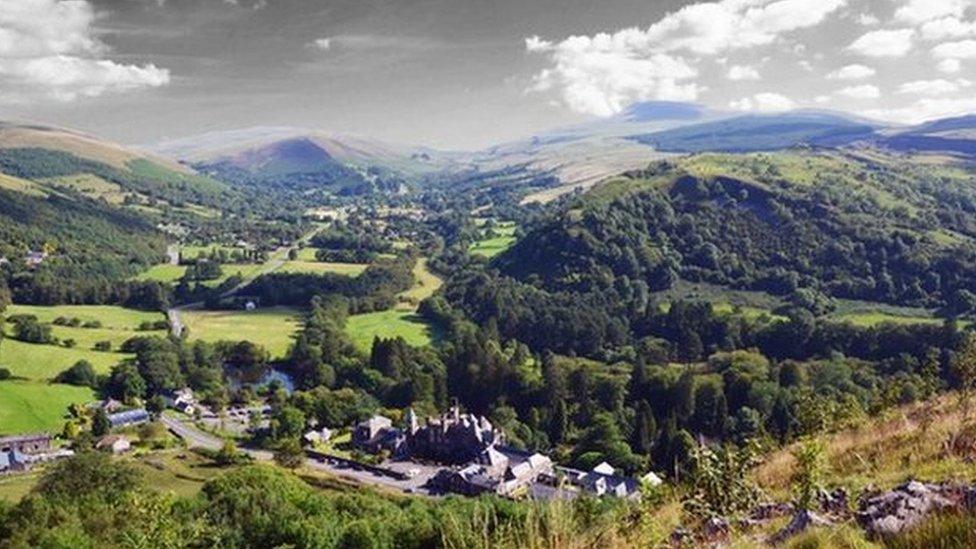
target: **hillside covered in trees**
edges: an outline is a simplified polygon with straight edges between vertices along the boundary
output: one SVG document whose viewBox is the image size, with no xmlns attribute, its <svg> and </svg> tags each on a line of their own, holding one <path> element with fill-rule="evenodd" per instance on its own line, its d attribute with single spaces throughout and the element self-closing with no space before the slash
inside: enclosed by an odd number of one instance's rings
<svg viewBox="0 0 976 549">
<path fill-rule="evenodd" d="M 795 298 L 800 291 L 813 310 L 827 298 L 845 298 L 942 309 L 949 315 L 967 314 L 975 306 L 976 230 L 972 215 L 976 207 L 974 176 L 962 166 L 876 154 L 869 151 L 795 150 L 781 153 L 738 155 L 704 154 L 656 164 L 583 195 L 533 228 L 522 241 L 494 262 L 501 273 L 552 291 L 591 292 L 613 287 L 630 287 L 642 293 L 669 289 L 680 279 Z"/>
</svg>

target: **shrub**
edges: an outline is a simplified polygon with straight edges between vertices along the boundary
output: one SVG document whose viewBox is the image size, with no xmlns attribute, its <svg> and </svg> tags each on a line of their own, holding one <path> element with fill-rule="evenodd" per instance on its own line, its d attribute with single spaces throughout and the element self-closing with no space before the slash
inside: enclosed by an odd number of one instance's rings
<svg viewBox="0 0 976 549">
<path fill-rule="evenodd" d="M 97 388 L 98 384 L 98 378 L 91 363 L 84 360 L 78 360 L 73 366 L 59 374 L 55 379 L 57 382 L 71 385 Z"/>
<path fill-rule="evenodd" d="M 99 341 L 94 344 L 93 350 L 98 351 L 106 352 L 111 351 L 112 346 L 111 341 Z"/>
</svg>

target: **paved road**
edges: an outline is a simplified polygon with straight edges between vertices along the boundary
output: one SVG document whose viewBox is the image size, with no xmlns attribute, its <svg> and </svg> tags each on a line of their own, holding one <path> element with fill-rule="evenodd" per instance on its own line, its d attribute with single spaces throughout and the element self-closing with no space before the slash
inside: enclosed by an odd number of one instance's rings
<svg viewBox="0 0 976 549">
<path fill-rule="evenodd" d="M 405 492 L 421 494 L 429 494 L 422 486 L 433 473 L 425 470 L 426 474 L 403 480 L 398 479 L 370 471 L 359 469 L 350 465 L 326 460 L 307 458 L 305 464 L 309 467 L 361 484 L 384 487 Z M 161 419 L 165 426 L 175 435 L 185 441 L 188 447 L 206 448 L 212 450 L 219 450 L 224 444 L 223 440 L 215 436 L 200 430 L 177 419 L 164 414 Z M 245 448 L 240 449 L 258 461 L 273 461 L 273 453 L 268 451 Z M 400 468 L 413 466 L 399 463 Z"/>
<path fill-rule="evenodd" d="M 268 261 L 251 275 L 245 278 L 237 285 L 221 294 L 220 298 L 226 298 L 231 296 L 258 277 L 275 271 L 282 267 L 288 258 L 288 252 L 294 246 L 282 246 L 270 253 Z M 201 301 L 167 309 L 167 314 L 171 328 L 171 333 L 178 338 L 182 335 L 184 328 L 180 313 L 185 310 L 199 309 L 204 305 Z M 303 236 L 295 245 L 310 239 L 319 229 L 315 228 Z M 179 259 L 178 247 L 175 247 L 177 264 Z M 174 246 L 170 246 L 167 251 L 168 255 Z M 170 262 L 174 257 L 170 255 Z"/>
</svg>

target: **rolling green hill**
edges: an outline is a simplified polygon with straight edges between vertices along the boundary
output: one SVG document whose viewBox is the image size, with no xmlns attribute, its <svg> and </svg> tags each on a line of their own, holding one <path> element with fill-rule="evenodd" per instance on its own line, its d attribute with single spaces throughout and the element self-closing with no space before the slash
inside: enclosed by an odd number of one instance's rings
<svg viewBox="0 0 976 549">
<path fill-rule="evenodd" d="M 643 281 L 652 292 L 668 289 L 679 279 L 788 296 L 804 287 L 826 296 L 943 309 L 957 314 L 972 311 L 970 282 L 976 271 L 976 227 L 969 213 L 976 204 L 973 174 L 961 166 L 915 162 L 874 152 L 856 153 L 814 150 L 795 150 L 769 154 L 702 154 L 659 164 L 596 188 L 537 226 L 494 262 L 504 273 L 519 279 L 540 278 L 550 290 L 590 291 L 614 284 L 616 280 Z"/>
</svg>

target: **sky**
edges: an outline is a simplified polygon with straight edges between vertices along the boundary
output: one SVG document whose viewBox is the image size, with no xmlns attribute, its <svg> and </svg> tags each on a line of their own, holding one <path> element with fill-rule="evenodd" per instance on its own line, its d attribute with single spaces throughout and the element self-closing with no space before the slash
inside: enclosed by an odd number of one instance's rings
<svg viewBox="0 0 976 549">
<path fill-rule="evenodd" d="M 211 131 L 258 126 L 302 126 L 390 141 L 458 150 L 479 148 L 528 136 L 546 129 L 617 114 L 633 102 L 652 100 L 688 101 L 727 111 L 766 112 L 803 108 L 834 109 L 903 124 L 976 111 L 976 0 L 722 0 L 714 2 L 631 0 L 128 0 L 0 0 L 0 119 L 37 122 L 76 128 L 126 143 L 143 144 Z"/>
</svg>

